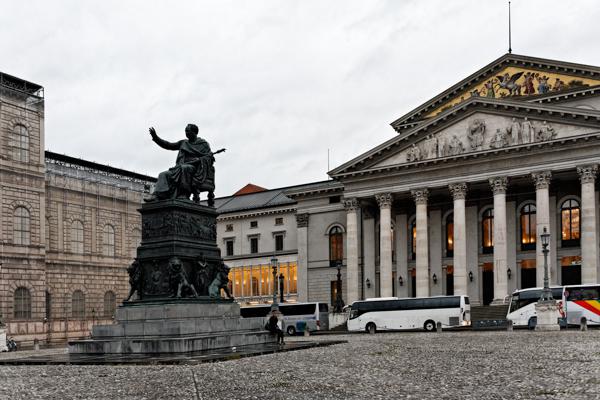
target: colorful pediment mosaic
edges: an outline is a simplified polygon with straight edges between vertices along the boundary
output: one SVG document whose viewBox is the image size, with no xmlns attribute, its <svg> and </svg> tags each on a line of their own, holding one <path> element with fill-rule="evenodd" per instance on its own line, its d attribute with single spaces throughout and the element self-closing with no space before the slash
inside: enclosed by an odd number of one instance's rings
<svg viewBox="0 0 600 400">
<path fill-rule="evenodd" d="M 503 69 L 490 78 L 474 85 L 463 92 L 426 115 L 427 118 L 432 117 L 454 106 L 471 97 L 504 98 L 530 96 L 562 91 L 568 89 L 590 86 L 600 85 L 600 80 L 586 78 L 569 75 L 510 66 Z"/>
</svg>

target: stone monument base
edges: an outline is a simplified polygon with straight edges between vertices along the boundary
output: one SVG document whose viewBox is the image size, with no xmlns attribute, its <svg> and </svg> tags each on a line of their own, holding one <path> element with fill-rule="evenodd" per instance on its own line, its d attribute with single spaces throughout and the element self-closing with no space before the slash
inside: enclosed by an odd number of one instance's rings
<svg viewBox="0 0 600 400">
<path fill-rule="evenodd" d="M 116 318 L 119 323 L 112 325 L 98 325 L 93 327 L 91 339 L 68 342 L 69 352 L 73 354 L 147 354 L 186 353 L 213 349 L 270 343 L 275 342 L 276 338 L 266 331 L 263 318 L 241 318 L 239 304 L 232 302 L 216 302 L 208 300 L 173 299 L 171 302 L 163 300 L 154 304 L 150 302 L 126 304 L 117 309 Z"/>
<path fill-rule="evenodd" d="M 535 306 L 537 317 L 537 323 L 535 327 L 535 331 L 560 331 L 560 326 L 558 322 L 558 315 L 559 317 L 558 306 L 555 300 L 549 301 L 538 301 Z"/>
</svg>

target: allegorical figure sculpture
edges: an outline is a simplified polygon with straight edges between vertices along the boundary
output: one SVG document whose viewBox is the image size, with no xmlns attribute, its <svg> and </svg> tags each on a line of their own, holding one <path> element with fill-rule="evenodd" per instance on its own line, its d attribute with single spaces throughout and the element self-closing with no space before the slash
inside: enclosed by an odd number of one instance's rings
<svg viewBox="0 0 600 400">
<path fill-rule="evenodd" d="M 189 281 L 183 267 L 182 261 L 177 257 L 172 257 L 169 261 L 169 284 L 171 293 L 171 297 L 181 298 L 182 296 L 187 297 L 190 295 L 194 297 L 198 297 L 198 293 L 194 287 Z"/>
<path fill-rule="evenodd" d="M 228 298 L 233 299 L 228 287 L 228 283 L 229 281 L 228 276 L 230 268 L 223 263 L 221 263 L 217 268 L 215 272 L 215 276 L 212 282 L 209 286 L 208 291 L 210 298 L 220 298 L 220 290 L 223 289 L 227 297 Z"/>
<path fill-rule="evenodd" d="M 187 200 L 192 195 L 195 202 L 199 202 L 199 192 L 208 191 L 208 206 L 214 206 L 215 173 L 214 166 L 214 155 L 226 150 L 222 149 L 214 153 L 210 149 L 208 142 L 198 137 L 198 126 L 189 123 L 185 129 L 185 133 L 187 138 L 173 143 L 162 139 L 158 136 L 154 128 L 149 129 L 152 140 L 164 149 L 178 151 L 176 165 L 168 170 L 159 174 L 154 192 L 146 201 L 182 198 Z"/>
<path fill-rule="evenodd" d="M 125 301 L 129 301 L 136 291 L 140 297 L 141 291 L 141 270 L 140 265 L 137 259 L 132 262 L 132 264 L 126 269 L 129 275 L 130 291 Z"/>
</svg>

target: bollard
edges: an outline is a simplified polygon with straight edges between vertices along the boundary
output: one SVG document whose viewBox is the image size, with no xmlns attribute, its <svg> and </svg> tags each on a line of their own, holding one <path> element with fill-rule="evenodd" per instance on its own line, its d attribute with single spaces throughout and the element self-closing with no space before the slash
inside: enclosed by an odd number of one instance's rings
<svg viewBox="0 0 600 400">
<path fill-rule="evenodd" d="M 436 325 L 436 332 L 440 333 L 441 331 L 442 333 L 442 324 L 441 322 L 437 322 Z"/>
<path fill-rule="evenodd" d="M 587 319 L 586 317 L 582 317 L 580 321 L 580 327 L 581 331 L 587 331 Z"/>
<path fill-rule="evenodd" d="M 513 322 L 512 320 L 508 320 L 507 323 L 507 331 L 509 331 L 509 332 L 513 331 Z"/>
</svg>

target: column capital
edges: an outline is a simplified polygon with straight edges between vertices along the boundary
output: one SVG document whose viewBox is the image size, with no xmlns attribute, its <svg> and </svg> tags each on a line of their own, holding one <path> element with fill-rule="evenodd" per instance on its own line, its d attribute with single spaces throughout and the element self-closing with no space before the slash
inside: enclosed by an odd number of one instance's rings
<svg viewBox="0 0 600 400">
<path fill-rule="evenodd" d="M 452 195 L 454 200 L 463 200 L 466 198 L 467 188 L 467 184 L 463 182 L 464 183 L 453 183 L 449 185 L 449 189 Z"/>
<path fill-rule="evenodd" d="M 427 202 L 429 194 L 429 190 L 427 188 L 424 188 L 420 189 L 415 189 L 411 190 L 411 194 L 413 197 L 416 204 L 419 205 L 427 204 Z"/>
<path fill-rule="evenodd" d="M 591 165 L 587 165 L 579 166 L 577 167 L 577 171 L 579 175 L 580 179 L 581 184 L 588 183 L 594 183 L 597 173 L 598 169 L 598 165 L 596 164 L 589 164 Z"/>
<path fill-rule="evenodd" d="M 378 204 L 381 209 L 387 208 L 391 208 L 393 198 L 391 193 L 382 193 L 380 194 L 376 194 L 375 197 Z"/>
<path fill-rule="evenodd" d="M 552 175 L 551 171 L 547 170 L 548 171 L 543 171 L 533 172 L 531 175 L 532 179 L 533 179 L 536 190 L 543 189 L 548 189 L 549 187 Z"/>
<path fill-rule="evenodd" d="M 355 212 L 358 210 L 359 206 L 359 204 L 358 199 L 354 198 L 344 199 L 344 206 L 347 212 Z"/>
<path fill-rule="evenodd" d="M 494 178 L 489 178 L 489 183 L 494 194 L 494 195 L 499 194 L 505 194 L 507 189 L 508 183 L 508 178 L 506 177 L 492 177 Z"/>
<path fill-rule="evenodd" d="M 303 213 L 299 214 L 296 214 L 297 227 L 299 228 L 308 227 L 309 219 L 309 214 L 307 213 Z"/>
</svg>

